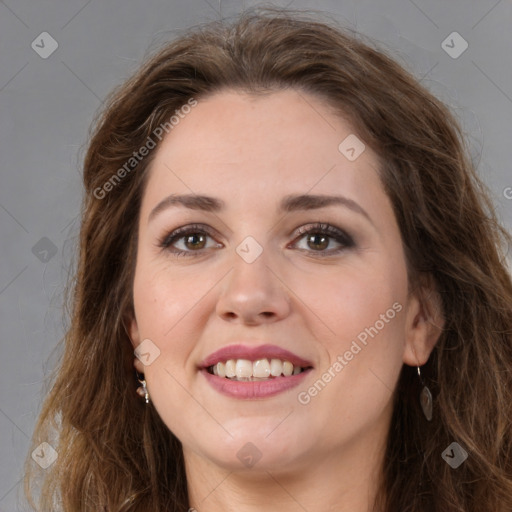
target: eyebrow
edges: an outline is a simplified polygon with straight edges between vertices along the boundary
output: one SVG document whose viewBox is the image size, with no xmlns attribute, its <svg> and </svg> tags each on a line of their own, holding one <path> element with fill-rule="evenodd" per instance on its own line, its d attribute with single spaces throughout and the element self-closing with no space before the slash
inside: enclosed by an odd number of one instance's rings
<svg viewBox="0 0 512 512">
<path fill-rule="evenodd" d="M 284 197 L 280 204 L 279 210 L 286 213 L 294 211 L 304 211 L 318 209 L 330 206 L 336 205 L 345 207 L 365 217 L 369 222 L 373 224 L 372 220 L 366 211 L 355 201 L 346 197 L 338 195 L 329 195 L 293 194 Z M 160 213 L 169 208 L 177 206 L 195 210 L 218 213 L 225 208 L 225 202 L 217 198 L 203 195 L 192 194 L 176 195 L 173 194 L 160 201 L 150 213 L 148 219 L 149 222 Z"/>
</svg>

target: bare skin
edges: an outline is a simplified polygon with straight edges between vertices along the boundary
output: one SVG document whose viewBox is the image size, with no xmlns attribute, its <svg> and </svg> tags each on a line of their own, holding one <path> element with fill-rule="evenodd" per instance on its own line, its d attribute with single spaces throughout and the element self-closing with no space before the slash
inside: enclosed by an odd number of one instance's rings
<svg viewBox="0 0 512 512">
<path fill-rule="evenodd" d="M 305 510 L 368 512 L 376 492 L 391 415 L 392 397 L 403 363 L 413 366 L 425 364 L 439 334 L 418 297 L 410 292 L 401 237 L 392 208 L 378 176 L 376 157 L 368 147 L 352 162 L 337 147 L 354 130 L 322 101 L 302 92 L 288 90 L 257 97 L 234 91 L 224 91 L 198 101 L 198 105 L 166 136 L 153 161 L 141 208 L 134 292 L 135 316 L 131 322 L 130 334 L 134 348 L 148 338 L 161 352 L 148 367 L 136 359 L 135 366 L 145 374 L 151 401 L 165 423 L 183 444 L 191 506 L 201 512 L 278 510 L 282 512 Z M 250 346 L 269 344 L 280 346 L 311 362 L 313 367 L 299 386 L 267 398 L 241 399 L 225 396 L 211 386 L 198 366 L 210 353 L 235 342 Z M 173 204 L 150 215 L 157 205 L 171 194 L 202 195 L 222 200 L 224 207 L 214 212 Z M 350 200 L 313 209 L 279 210 L 284 197 L 302 195 L 341 196 Z M 256 260 L 248 264 L 235 249 L 250 235 L 263 250 Z M 165 248 L 158 244 L 177 228 L 193 224 L 200 224 Z M 236 455 L 249 442 L 260 458 L 251 468 Z M 355 352 L 353 343 L 371 325 L 379 331 Z M 341 230 L 341 236 L 323 232 L 315 223 L 327 224 Z M 309 389 L 321 378 L 325 385 L 316 394 Z M 296 231 L 300 227 L 311 228 L 309 235 Z"/>
</svg>

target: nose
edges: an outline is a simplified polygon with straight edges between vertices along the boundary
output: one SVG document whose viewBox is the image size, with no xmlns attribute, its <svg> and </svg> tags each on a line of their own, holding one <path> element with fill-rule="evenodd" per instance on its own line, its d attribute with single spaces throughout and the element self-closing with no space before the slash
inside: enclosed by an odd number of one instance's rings
<svg viewBox="0 0 512 512">
<path fill-rule="evenodd" d="M 282 319 L 290 314 L 290 296 L 282 281 L 268 265 L 266 250 L 255 261 L 248 263 L 235 254 L 234 259 L 234 267 L 224 281 L 216 307 L 216 312 L 223 320 L 248 325 L 255 325 L 274 322 Z"/>
</svg>

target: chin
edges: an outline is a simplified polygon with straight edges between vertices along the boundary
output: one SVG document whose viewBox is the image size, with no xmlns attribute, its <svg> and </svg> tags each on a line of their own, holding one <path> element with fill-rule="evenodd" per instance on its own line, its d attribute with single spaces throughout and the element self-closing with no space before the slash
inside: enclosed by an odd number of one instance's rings
<svg viewBox="0 0 512 512">
<path fill-rule="evenodd" d="M 215 464 L 228 470 L 237 472 L 250 470 L 254 472 L 265 471 L 288 470 L 302 465 L 301 461 L 306 460 L 309 442 L 313 441 L 315 437 L 307 433 L 307 428 L 297 432 L 289 427 L 281 429 L 276 427 L 283 418 L 262 421 L 259 425 L 255 425 L 253 420 L 238 421 L 237 429 L 229 430 L 233 437 L 226 434 L 222 439 L 212 440 L 207 447 L 203 445 L 201 452 Z M 273 426 L 270 430 L 268 427 L 270 422 Z"/>
</svg>

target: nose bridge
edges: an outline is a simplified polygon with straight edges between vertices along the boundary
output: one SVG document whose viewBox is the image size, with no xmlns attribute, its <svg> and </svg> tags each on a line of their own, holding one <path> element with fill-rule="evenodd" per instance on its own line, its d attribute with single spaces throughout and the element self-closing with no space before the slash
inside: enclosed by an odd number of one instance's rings
<svg viewBox="0 0 512 512">
<path fill-rule="evenodd" d="M 255 323 L 283 318 L 289 311 L 289 298 L 284 288 L 271 269 L 273 258 L 271 248 L 265 248 L 252 237 L 246 237 L 236 248 L 233 258 L 233 267 L 227 278 L 218 300 L 217 309 L 218 315 L 225 319 L 236 319 L 249 323 Z"/>
</svg>

